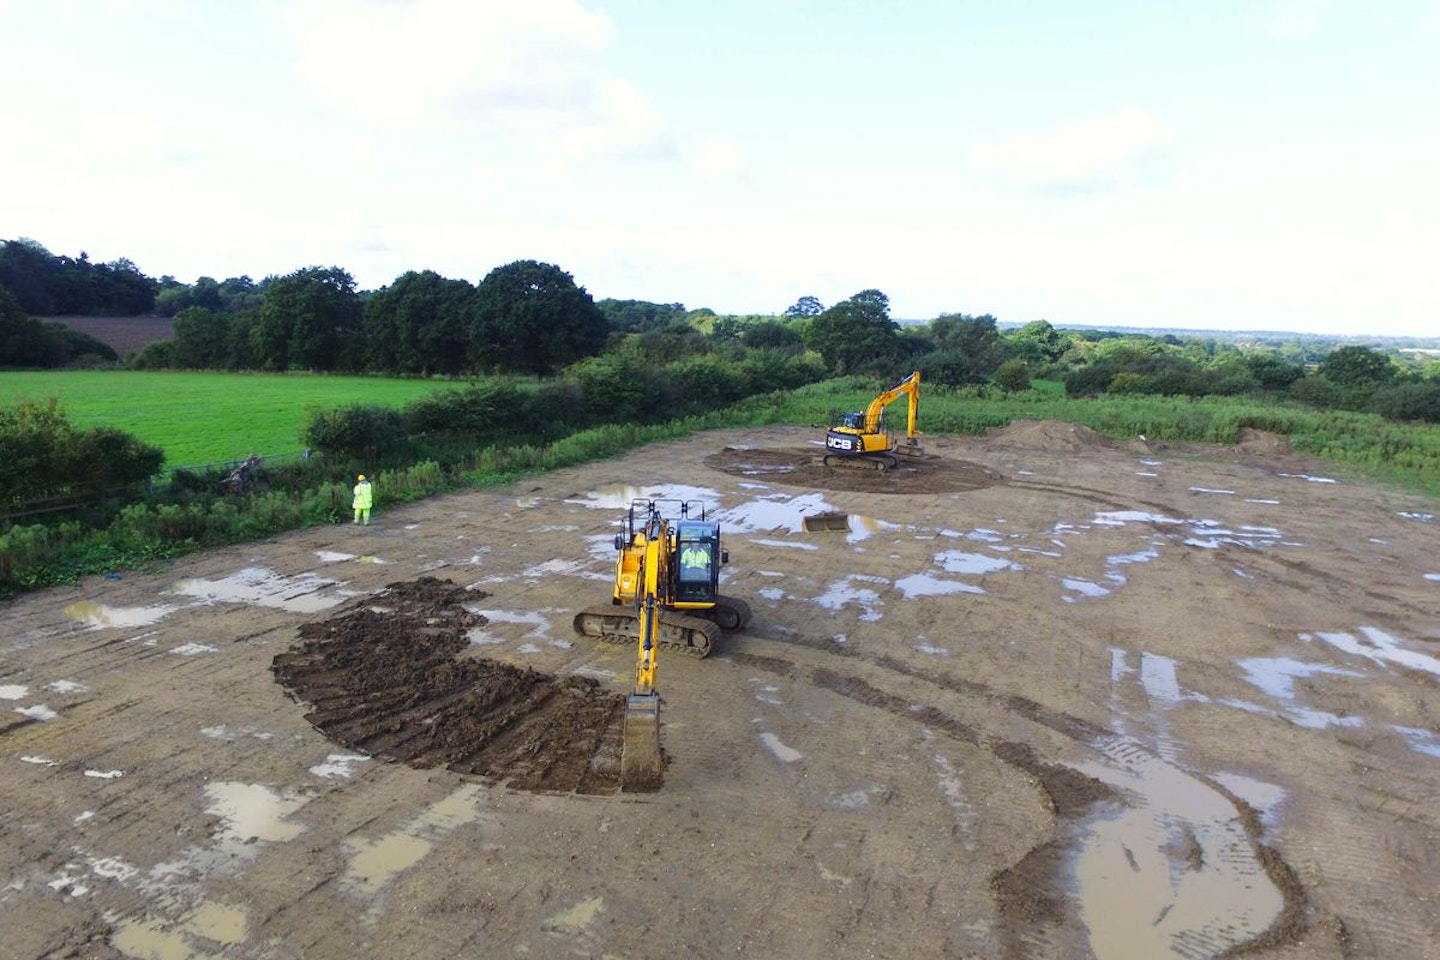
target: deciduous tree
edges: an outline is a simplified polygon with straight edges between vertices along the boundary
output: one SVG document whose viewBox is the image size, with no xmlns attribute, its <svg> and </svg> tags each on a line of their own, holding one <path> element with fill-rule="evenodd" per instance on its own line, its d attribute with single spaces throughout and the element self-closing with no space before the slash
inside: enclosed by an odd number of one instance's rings
<svg viewBox="0 0 1440 960">
<path fill-rule="evenodd" d="M 806 345 L 820 354 L 827 368 L 837 374 L 864 372 L 884 372 L 890 369 L 901 352 L 896 323 L 890 319 L 888 297 L 877 289 L 867 289 L 831 307 L 812 319 L 806 333 Z"/>
<path fill-rule="evenodd" d="M 598 353 L 607 341 L 607 319 L 584 288 L 576 285 L 570 274 L 553 265 L 523 259 L 492 270 L 477 286 L 472 313 L 472 345 L 481 364 L 494 371 L 546 374 Z"/>
</svg>

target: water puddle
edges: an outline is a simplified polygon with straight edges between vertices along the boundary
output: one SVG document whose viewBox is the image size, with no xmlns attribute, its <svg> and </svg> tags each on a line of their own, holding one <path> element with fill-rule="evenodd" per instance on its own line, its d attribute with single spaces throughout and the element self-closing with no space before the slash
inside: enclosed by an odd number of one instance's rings
<svg viewBox="0 0 1440 960">
<path fill-rule="evenodd" d="M 944 551 L 935 555 L 934 562 L 947 572 L 965 575 L 981 575 L 1003 571 L 1021 571 L 1025 568 L 1016 562 L 1000 557 L 961 551 Z"/>
<path fill-rule="evenodd" d="M 538 581 L 560 576 L 573 576 L 579 578 L 609 580 L 610 574 L 603 574 L 590 570 L 590 561 L 562 559 L 557 558 L 544 561 L 527 568 L 520 573 L 519 578 L 530 581 Z M 612 537 L 608 542 L 612 560 L 615 553 Z"/>
<path fill-rule="evenodd" d="M 224 724 L 220 724 L 200 729 L 200 734 L 208 738 L 230 743 L 236 742 L 243 737 L 251 736 L 263 740 L 271 740 L 275 734 L 269 732 L 259 731 L 254 728 L 233 729 Z"/>
<path fill-rule="evenodd" d="M 1375 627 L 1361 626 L 1359 636 L 1346 632 L 1319 632 L 1314 634 L 1333 647 L 1346 653 L 1369 659 L 1377 664 L 1391 663 L 1440 677 L 1440 659 L 1404 648 L 1398 639 Z M 1302 640 L 1311 640 L 1311 634 L 1299 634 Z"/>
<path fill-rule="evenodd" d="M 35 704 L 27 707 L 16 708 L 14 712 L 30 719 L 42 722 L 52 721 L 59 718 L 59 713 L 44 704 Z"/>
<path fill-rule="evenodd" d="M 613 484 L 587 493 L 580 497 L 564 499 L 563 503 L 576 504 L 592 509 L 625 510 L 636 500 L 670 499 L 687 501 L 698 500 L 708 508 L 719 502 L 719 494 L 713 489 L 686 485 L 666 484 L 655 484 L 642 487 L 625 484 Z"/>
<path fill-rule="evenodd" d="M 784 701 L 778 696 L 781 688 L 776 684 L 760 678 L 749 678 L 748 682 L 758 688 L 754 698 L 759 702 L 774 706 L 784 706 Z"/>
<path fill-rule="evenodd" d="M 471 645 L 494 645 L 503 643 L 510 639 L 550 640 L 552 625 L 550 619 L 541 611 L 515 611 L 496 609 L 483 609 L 466 606 L 468 610 L 486 618 L 487 624 L 469 629 L 467 636 Z M 522 630 L 495 630 L 491 628 L 497 625 L 508 625 L 526 628 Z"/>
<path fill-rule="evenodd" d="M 1415 520 L 1424 523 L 1434 522 L 1436 518 L 1435 514 L 1416 512 L 1402 512 L 1397 512 L 1397 516 L 1402 518 Z"/>
<path fill-rule="evenodd" d="M 203 654 L 216 652 L 218 648 L 211 645 L 193 642 L 191 642 L 172 648 L 169 652 L 176 655 L 185 656 L 194 656 Z"/>
<path fill-rule="evenodd" d="M 323 595 L 321 591 L 337 585 L 338 581 L 306 573 L 291 577 L 260 567 L 249 567 L 220 580 L 188 579 L 174 584 L 166 591 L 171 594 L 191 597 L 203 604 L 224 603 L 239 603 L 274 608 L 297 613 L 313 613 L 325 610 L 341 602 L 343 597 Z"/>
<path fill-rule="evenodd" d="M 1221 489 L 1192 486 L 1187 489 L 1193 493 L 1219 495 L 1234 495 L 1237 491 L 1228 489 Z"/>
<path fill-rule="evenodd" d="M 1218 956 L 1255 938 L 1274 922 L 1284 905 L 1283 897 L 1265 872 L 1234 803 L 1219 790 L 1153 754 L 1126 737 L 1100 743 L 1104 761 L 1083 766 L 1081 770 L 1122 791 L 1129 799 L 1126 807 L 1115 814 L 1088 824 L 1074 868 L 1078 883 L 1081 915 L 1089 931 L 1091 949 L 1098 960 L 1155 960 Z"/>
<path fill-rule="evenodd" d="M 206 901 L 197 909 L 186 922 L 186 927 L 195 934 L 220 943 L 230 945 L 242 943 L 246 938 L 248 919 L 245 909 Z"/>
<path fill-rule="evenodd" d="M 124 775 L 123 770 L 109 770 L 87 769 L 82 773 L 86 777 L 107 780 L 118 779 Z"/>
<path fill-rule="evenodd" d="M 1286 657 L 1271 658 L 1249 658 L 1238 662 L 1246 681 L 1272 697 L 1283 702 L 1282 714 L 1298 726 L 1313 729 L 1321 729 L 1332 726 L 1362 726 L 1364 721 L 1358 716 L 1341 717 L 1334 714 L 1305 707 L 1296 702 L 1294 681 L 1316 675 L 1326 675 L 1361 678 L 1362 674 L 1325 663 L 1306 662 Z"/>
<path fill-rule="evenodd" d="M 1110 589 L 1094 582 L 1078 578 L 1062 577 L 1061 580 L 1063 588 L 1085 598 L 1098 598 L 1110 595 Z M 1062 597 L 1065 603 L 1076 603 L 1077 596 L 1067 596 Z"/>
<path fill-rule="evenodd" d="M 288 821 L 288 817 L 304 805 L 307 799 L 299 797 L 284 798 L 266 786 L 240 782 L 217 782 L 206 785 L 204 793 L 210 804 L 203 811 L 222 820 L 217 836 L 222 848 L 241 849 L 259 842 L 285 842 L 295 839 L 305 830 L 304 825 Z"/>
<path fill-rule="evenodd" d="M 200 960 L 217 956 L 197 947 L 194 941 L 199 938 L 226 946 L 238 945 L 246 940 L 249 918 L 243 908 L 205 901 L 196 908 L 179 924 L 148 918 L 112 919 L 114 930 L 110 938 L 111 945 L 125 955 L 146 960 Z"/>
<path fill-rule="evenodd" d="M 1293 478 L 1302 479 L 1308 482 L 1324 484 L 1335 484 L 1340 481 L 1332 478 L 1314 476 L 1303 474 L 1299 474 L 1279 473 L 1278 476 L 1288 478 Z"/>
<path fill-rule="evenodd" d="M 88 689 L 85 685 L 75 681 L 63 679 L 50 682 L 45 685 L 45 689 L 49 691 L 62 694 L 83 692 Z"/>
<path fill-rule="evenodd" d="M 804 517 L 838 512 L 817 492 L 793 497 L 778 493 L 768 496 L 755 498 L 735 507 L 719 511 L 713 518 L 722 524 L 722 532 L 747 533 L 763 533 L 783 530 L 792 534 L 804 531 Z"/>
<path fill-rule="evenodd" d="M 1292 546 L 1299 545 L 1285 542 L 1282 534 L 1277 528 L 1248 525 L 1243 525 L 1236 529 L 1231 529 L 1213 520 L 1191 521 L 1190 535 L 1181 541 L 1187 545 L 1208 549 L 1216 549 L 1223 545 L 1230 545 L 1252 548 L 1268 547 L 1280 544 Z"/>
<path fill-rule="evenodd" d="M 1131 523 L 1178 524 L 1186 521 L 1159 514 L 1130 510 L 1098 512 L 1091 520 L 1092 524 L 1102 526 L 1121 526 Z M 1055 529 L 1074 529 L 1069 524 L 1057 524 Z"/>
<path fill-rule="evenodd" d="M 178 608 L 167 605 L 125 608 L 109 606 L 91 601 L 78 601 L 69 605 L 62 610 L 62 615 L 81 623 L 92 629 L 98 629 L 118 627 L 127 628 L 152 625 Z"/>
<path fill-rule="evenodd" d="M 23 762 L 42 766 L 51 767 L 59 765 L 57 761 L 47 757 L 36 755 L 22 755 L 19 759 Z"/>
<path fill-rule="evenodd" d="M 767 546 L 785 549 L 795 549 L 813 551 L 821 549 L 818 544 L 797 541 L 793 542 L 789 541 L 781 541 L 769 539 L 757 538 L 749 542 L 759 545 Z"/>
<path fill-rule="evenodd" d="M 119 920 L 109 938 L 110 945 L 125 955 L 146 960 L 188 960 L 212 956 L 197 951 L 181 931 L 167 929 L 162 922 L 142 919 Z"/>
<path fill-rule="evenodd" d="M 0 699 L 17 700 L 25 698 L 28 693 L 28 685 L 0 685 Z"/>
<path fill-rule="evenodd" d="M 478 805 L 483 798 L 483 787 L 468 783 L 424 810 L 399 830 L 374 840 L 354 837 L 345 840 L 351 859 L 341 882 L 344 887 L 360 894 L 371 895 L 378 893 L 397 876 L 420 862 L 433 848 L 435 843 L 460 826 L 483 818 Z"/>
<path fill-rule="evenodd" d="M 850 514 L 848 518 L 848 531 L 845 540 L 850 543 L 866 540 L 879 533 L 900 529 L 899 525 L 869 516 Z"/>
<path fill-rule="evenodd" d="M 78 898 L 87 895 L 90 891 L 90 887 L 82 882 L 85 878 L 83 874 L 73 875 L 68 871 L 77 867 L 73 864 L 66 865 L 60 876 L 46 884 L 50 889 L 61 895 Z"/>
<path fill-rule="evenodd" d="M 350 778 L 354 773 L 354 768 L 356 764 L 369 761 L 370 757 L 363 755 L 341 754 L 329 754 L 323 762 L 308 768 L 308 772 L 316 776 L 327 779 L 334 778 Z"/>
<path fill-rule="evenodd" d="M 960 593 L 983 594 L 987 592 L 982 588 L 963 581 L 949 580 L 921 573 L 897 579 L 895 585 L 907 599 L 928 596 L 942 596 Z"/>
<path fill-rule="evenodd" d="M 357 555 L 353 554 L 326 550 L 317 550 L 315 553 L 318 559 L 323 563 L 331 563 L 342 562 L 357 559 Z"/>
<path fill-rule="evenodd" d="M 794 763 L 804 759 L 804 754 L 786 745 L 773 733 L 766 732 L 760 734 L 759 738 L 762 744 L 771 754 L 784 763 Z"/>
<path fill-rule="evenodd" d="M 1440 758 L 1440 734 L 1421 728 L 1416 728 L 1394 725 L 1391 729 L 1408 741 L 1414 750 L 1425 755 Z"/>
<path fill-rule="evenodd" d="M 859 583 L 888 583 L 882 578 L 872 576 L 852 575 L 832 583 L 825 592 L 812 601 L 828 610 L 838 610 L 852 603 L 862 608 L 861 620 L 868 622 L 878 621 L 882 617 L 881 608 L 883 604 L 877 591 L 868 587 L 855 585 Z"/>
</svg>

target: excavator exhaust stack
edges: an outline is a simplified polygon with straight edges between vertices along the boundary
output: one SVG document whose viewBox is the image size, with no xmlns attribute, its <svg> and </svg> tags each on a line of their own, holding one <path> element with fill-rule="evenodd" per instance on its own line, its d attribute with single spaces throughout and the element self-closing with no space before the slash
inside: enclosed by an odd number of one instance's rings
<svg viewBox="0 0 1440 960">
<path fill-rule="evenodd" d="M 662 783 L 663 765 L 659 734 L 659 694 L 653 692 L 649 694 L 632 694 L 627 697 L 621 763 L 621 791 L 626 792 L 651 792 L 658 790 Z"/>
</svg>

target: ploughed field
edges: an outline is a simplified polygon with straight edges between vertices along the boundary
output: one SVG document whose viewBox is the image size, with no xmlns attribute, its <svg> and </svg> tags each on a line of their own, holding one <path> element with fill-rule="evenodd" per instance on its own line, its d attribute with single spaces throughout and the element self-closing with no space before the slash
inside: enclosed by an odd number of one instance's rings
<svg viewBox="0 0 1440 960">
<path fill-rule="evenodd" d="M 1320 958 L 1440 956 L 1440 562 L 1435 500 L 1336 478 L 1271 435 L 1248 434 L 1237 448 L 1116 444 L 1076 425 L 1019 422 L 984 439 L 925 438 L 928 457 L 882 473 L 822 467 L 823 431 L 786 427 L 711 432 L 525 482 L 388 509 L 380 488 L 373 526 L 321 528 L 21 597 L 7 605 L 0 660 L 0 957 L 691 956 L 695 957 Z M 618 792 L 621 719 L 635 654 L 573 635 L 572 614 L 609 598 L 617 522 L 634 497 L 703 500 L 731 552 L 721 590 L 750 604 L 755 619 L 707 658 L 659 657 L 665 780 L 656 793 Z"/>
</svg>

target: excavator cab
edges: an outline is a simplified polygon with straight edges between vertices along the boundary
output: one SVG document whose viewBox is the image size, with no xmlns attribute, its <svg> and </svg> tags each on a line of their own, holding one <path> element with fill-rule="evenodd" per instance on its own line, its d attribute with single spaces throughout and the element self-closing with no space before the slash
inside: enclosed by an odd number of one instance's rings
<svg viewBox="0 0 1440 960">
<path fill-rule="evenodd" d="M 677 525 L 677 581 L 674 595 L 678 607 L 688 603 L 714 603 L 719 593 L 719 567 L 728 561 L 728 552 L 720 547 L 718 525 L 701 521 L 680 521 Z"/>
</svg>

